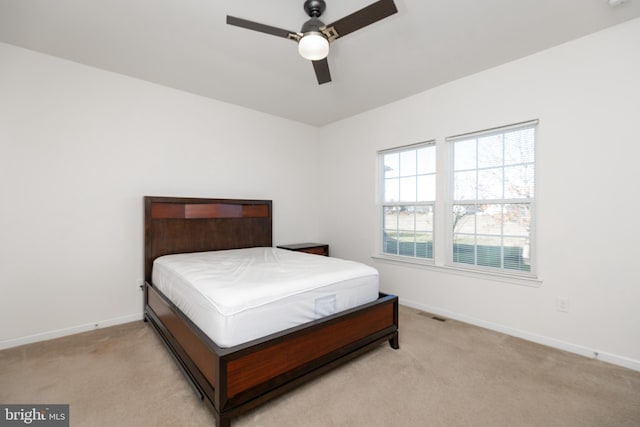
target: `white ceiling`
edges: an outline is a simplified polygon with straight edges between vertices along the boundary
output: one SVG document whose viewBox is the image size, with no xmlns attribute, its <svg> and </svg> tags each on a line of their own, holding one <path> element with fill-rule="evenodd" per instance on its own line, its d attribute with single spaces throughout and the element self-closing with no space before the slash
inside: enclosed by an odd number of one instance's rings
<svg viewBox="0 0 640 427">
<path fill-rule="evenodd" d="M 397 0 L 398 13 L 338 40 L 331 45 L 329 61 L 333 82 L 321 86 L 317 84 L 311 63 L 301 58 L 293 41 L 225 24 L 227 14 L 297 32 L 307 17 L 302 7 L 303 0 L 255 0 L 251 1 L 211 0 L 0 0 L 0 41 L 115 72 L 298 121 L 319 126 L 377 107 L 456 79 L 539 51 L 640 16 L 640 0 L 633 0 L 613 8 L 604 0 Z M 375 0 L 327 0 L 327 9 L 321 19 L 329 23 L 370 4 Z"/>
</svg>

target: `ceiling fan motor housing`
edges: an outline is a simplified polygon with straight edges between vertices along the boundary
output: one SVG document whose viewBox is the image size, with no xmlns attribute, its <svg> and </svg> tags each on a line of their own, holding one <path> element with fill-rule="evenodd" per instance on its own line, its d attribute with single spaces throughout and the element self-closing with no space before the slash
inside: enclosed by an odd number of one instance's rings
<svg viewBox="0 0 640 427">
<path fill-rule="evenodd" d="M 304 23 L 301 29 L 301 33 L 305 34 L 311 32 L 317 33 L 321 33 L 320 27 L 324 27 L 324 23 L 317 18 L 313 17 Z"/>
<path fill-rule="evenodd" d="M 303 7 L 305 11 L 309 16 L 313 18 L 317 18 L 322 15 L 326 8 L 326 4 L 324 0 L 306 0 Z"/>
</svg>

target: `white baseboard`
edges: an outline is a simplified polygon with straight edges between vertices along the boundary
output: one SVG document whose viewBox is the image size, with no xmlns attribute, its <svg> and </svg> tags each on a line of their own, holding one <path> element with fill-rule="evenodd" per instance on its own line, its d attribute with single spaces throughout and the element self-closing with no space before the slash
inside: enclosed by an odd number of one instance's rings
<svg viewBox="0 0 640 427">
<path fill-rule="evenodd" d="M 529 341 L 577 354 L 588 358 L 595 359 L 608 363 L 637 371 L 640 371 L 640 360 L 636 360 L 567 342 L 544 336 L 516 329 L 499 324 L 486 321 L 465 315 L 418 303 L 403 298 L 399 298 L 400 304 L 437 315 L 457 320 L 477 326 L 503 333 Z"/>
<path fill-rule="evenodd" d="M 41 341 L 43 341 L 84 332 L 96 329 L 142 320 L 142 312 L 116 318 L 103 320 L 67 328 L 59 329 L 22 337 L 0 341 L 0 350 Z"/>
<path fill-rule="evenodd" d="M 608 363 L 637 371 L 640 371 L 640 361 L 563 341 L 540 335 L 512 328 L 502 325 L 434 307 L 414 302 L 403 298 L 399 298 L 400 304 L 413 308 L 460 321 L 520 338 L 537 343 Z M 41 341 L 62 337 L 101 328 L 142 320 L 142 313 L 137 313 L 129 315 L 68 328 L 59 329 L 23 337 L 0 341 L 0 350 Z"/>
</svg>

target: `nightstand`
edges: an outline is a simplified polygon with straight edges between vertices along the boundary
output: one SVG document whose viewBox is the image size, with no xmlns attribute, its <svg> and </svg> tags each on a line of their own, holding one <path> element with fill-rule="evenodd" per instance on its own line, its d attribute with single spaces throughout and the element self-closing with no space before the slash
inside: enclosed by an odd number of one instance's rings
<svg viewBox="0 0 640 427">
<path fill-rule="evenodd" d="M 302 252 L 326 256 L 329 256 L 329 244 L 311 243 L 300 243 L 298 244 L 294 244 L 282 245 L 276 246 L 279 248 L 289 250 Z"/>
</svg>

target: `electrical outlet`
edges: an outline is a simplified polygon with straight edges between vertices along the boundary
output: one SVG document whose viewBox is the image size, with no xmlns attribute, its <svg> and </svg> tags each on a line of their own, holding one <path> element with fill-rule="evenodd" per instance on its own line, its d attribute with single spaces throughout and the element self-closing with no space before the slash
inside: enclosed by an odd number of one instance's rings
<svg viewBox="0 0 640 427">
<path fill-rule="evenodd" d="M 569 312 L 569 298 L 565 297 L 558 296 L 556 301 L 556 305 L 557 311 L 567 313 Z"/>
</svg>

